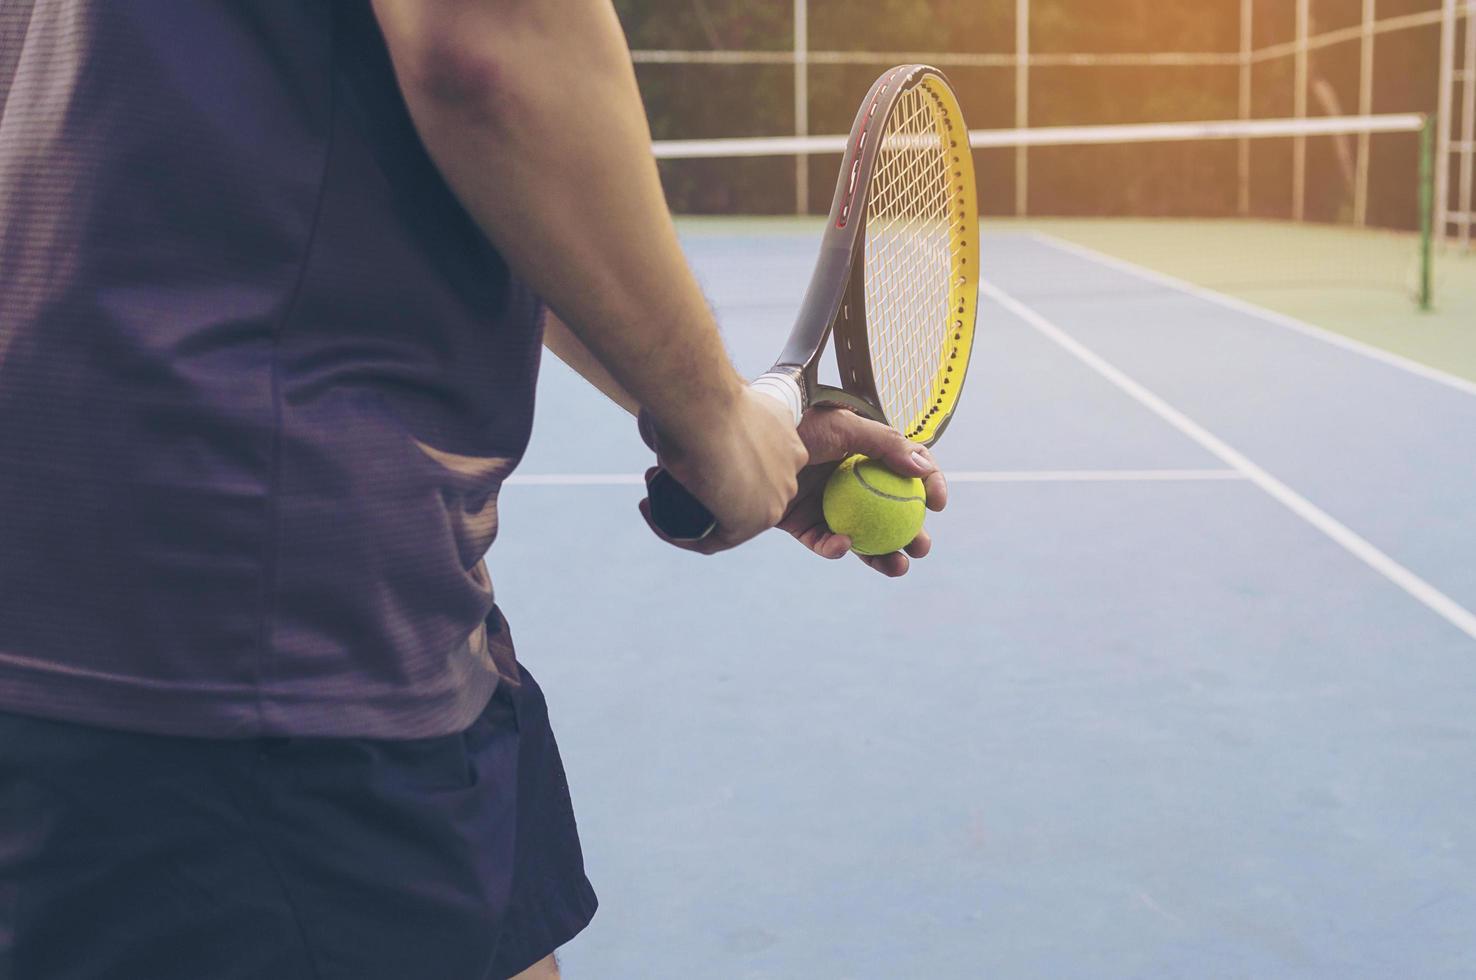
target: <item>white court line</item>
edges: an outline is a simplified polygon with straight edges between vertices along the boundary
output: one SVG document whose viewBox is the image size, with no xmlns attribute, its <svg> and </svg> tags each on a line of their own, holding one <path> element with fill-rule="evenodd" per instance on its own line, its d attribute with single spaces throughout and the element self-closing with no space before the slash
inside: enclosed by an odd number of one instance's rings
<svg viewBox="0 0 1476 980">
<path fill-rule="evenodd" d="M 1024 235 L 1049 247 L 1072 254 L 1090 261 L 1207 301 L 1261 320 L 1314 338 L 1472 395 L 1476 395 L 1476 383 L 1380 348 L 1310 324 L 1298 319 L 1216 291 L 1042 232 L 1028 231 Z"/>
<path fill-rule="evenodd" d="M 1279 502 L 1404 591 L 1476 641 L 1476 614 L 1472 613 L 1230 446 L 1045 318 L 992 283 L 983 284 L 980 291 L 1036 329 L 1156 415 L 1250 480 Z"/>
<path fill-rule="evenodd" d="M 645 485 L 642 476 L 638 474 L 515 474 L 504 481 L 504 485 L 571 486 Z"/>
<path fill-rule="evenodd" d="M 1099 482 L 1158 482 L 1244 480 L 1245 475 L 1232 469 L 1098 470 L 994 471 L 955 471 L 944 467 L 948 484 L 975 483 Z"/>
<path fill-rule="evenodd" d="M 1093 482 L 1145 482 L 1243 480 L 1245 475 L 1233 469 L 1164 469 L 1160 470 L 1125 470 L 961 471 L 945 470 L 949 484 L 978 483 Z M 643 485 L 642 476 L 634 474 L 515 474 L 504 482 L 510 485 L 552 486 L 610 486 Z"/>
</svg>

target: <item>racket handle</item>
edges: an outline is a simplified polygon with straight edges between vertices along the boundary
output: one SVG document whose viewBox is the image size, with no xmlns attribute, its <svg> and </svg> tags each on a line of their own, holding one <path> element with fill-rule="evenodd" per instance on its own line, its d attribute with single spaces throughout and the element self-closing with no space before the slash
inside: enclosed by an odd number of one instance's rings
<svg viewBox="0 0 1476 980">
<path fill-rule="evenodd" d="M 716 526 L 712 513 L 664 468 L 659 468 L 647 479 L 647 488 L 652 522 L 663 534 L 675 541 L 696 541 L 707 537 Z M 787 372 L 769 372 L 754 380 L 750 385 L 754 390 L 773 398 L 790 409 L 796 428 L 804 413 L 804 397 L 797 380 Z"/>
</svg>

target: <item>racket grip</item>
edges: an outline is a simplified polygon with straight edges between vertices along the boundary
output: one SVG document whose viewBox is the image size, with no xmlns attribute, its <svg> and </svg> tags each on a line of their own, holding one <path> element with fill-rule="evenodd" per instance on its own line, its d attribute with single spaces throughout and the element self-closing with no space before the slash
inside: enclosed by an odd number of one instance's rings
<svg viewBox="0 0 1476 980">
<path fill-rule="evenodd" d="M 793 423 L 797 429 L 802 419 L 805 405 L 803 393 L 796 378 L 787 373 L 771 371 L 755 379 L 749 386 L 754 390 L 773 398 L 788 408 L 792 415 Z"/>
<path fill-rule="evenodd" d="M 707 537 L 716 527 L 715 519 L 708 509 L 664 468 L 659 468 L 647 479 L 647 492 L 652 523 L 666 536 L 675 541 L 696 541 Z M 789 374 L 781 372 L 768 372 L 750 383 L 754 390 L 775 399 L 790 409 L 796 428 L 804 413 L 804 397 L 797 380 Z"/>
</svg>

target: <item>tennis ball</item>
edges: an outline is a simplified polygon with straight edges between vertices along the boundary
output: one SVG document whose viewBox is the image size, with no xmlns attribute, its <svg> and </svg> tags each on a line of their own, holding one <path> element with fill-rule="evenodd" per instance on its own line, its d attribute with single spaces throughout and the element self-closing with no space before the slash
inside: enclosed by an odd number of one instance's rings
<svg viewBox="0 0 1476 980">
<path fill-rule="evenodd" d="M 853 552 L 864 555 L 887 554 L 901 549 L 915 538 L 922 527 L 926 511 L 924 486 L 919 478 L 896 475 L 883 464 L 858 454 L 845 459 L 829 478 L 823 494 L 823 513 L 830 530 L 851 537 Z"/>
</svg>

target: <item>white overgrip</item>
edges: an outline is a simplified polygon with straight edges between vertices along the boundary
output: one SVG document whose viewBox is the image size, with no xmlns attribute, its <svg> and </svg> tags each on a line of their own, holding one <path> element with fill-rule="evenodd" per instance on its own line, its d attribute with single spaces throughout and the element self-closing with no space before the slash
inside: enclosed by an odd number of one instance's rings
<svg viewBox="0 0 1476 980">
<path fill-rule="evenodd" d="M 795 426 L 799 426 L 804 410 L 804 398 L 798 382 L 790 375 L 782 372 L 768 372 L 754 380 L 750 385 L 753 389 L 777 400 L 788 407 L 792 413 Z"/>
</svg>

